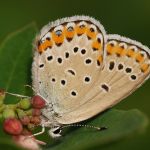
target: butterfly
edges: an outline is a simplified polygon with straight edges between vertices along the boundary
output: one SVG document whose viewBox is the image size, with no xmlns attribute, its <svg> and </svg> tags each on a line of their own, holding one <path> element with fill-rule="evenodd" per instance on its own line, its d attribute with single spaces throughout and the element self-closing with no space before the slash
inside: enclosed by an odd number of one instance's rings
<svg viewBox="0 0 150 150">
<path fill-rule="evenodd" d="M 59 137 L 61 127 L 65 125 L 69 125 L 86 120 L 115 105 L 133 92 L 145 82 L 150 76 L 150 52 L 149 48 L 136 41 L 123 37 L 119 35 L 107 34 L 100 22 L 91 17 L 85 16 L 72 16 L 74 17 L 63 18 L 50 23 L 42 28 L 39 34 L 36 36 L 34 44 L 34 55 L 32 67 L 32 72 L 33 86 L 37 94 L 43 97 L 47 103 L 46 107 L 42 111 L 42 121 L 43 133 L 45 127 L 50 127 L 49 134 L 53 137 Z"/>
</svg>

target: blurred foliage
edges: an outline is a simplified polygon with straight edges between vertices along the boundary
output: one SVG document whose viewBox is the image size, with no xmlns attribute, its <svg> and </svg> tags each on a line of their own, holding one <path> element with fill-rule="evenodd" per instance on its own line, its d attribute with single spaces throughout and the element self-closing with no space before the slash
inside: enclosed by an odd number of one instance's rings
<svg viewBox="0 0 150 150">
<path fill-rule="evenodd" d="M 134 132 L 143 130 L 146 126 L 148 121 L 146 117 L 142 113 L 137 110 L 125 111 L 111 110 L 106 112 L 101 116 L 91 121 L 92 124 L 98 126 L 105 126 L 109 128 L 105 131 L 90 131 L 90 129 L 81 128 L 67 134 L 67 132 L 58 145 L 57 141 L 50 139 L 46 141 L 50 144 L 50 149 L 64 149 L 64 146 L 67 145 L 67 148 L 65 146 L 65 149 L 82 149 L 98 146 L 115 141 L 122 138 L 127 136 Z M 1 74 L 1 82 L 6 86 L 5 88 L 9 90 L 14 88 L 20 90 L 21 93 L 26 93 L 21 86 L 28 83 L 28 65 L 27 65 L 31 58 L 29 57 L 31 54 L 31 43 L 36 32 L 36 27 L 33 23 L 10 35 L 6 39 L 2 44 L 0 48 L 1 54 L 0 61 L 0 65 L 5 64 L 4 68 L 1 68 L 2 73 Z M 4 133 L 1 129 L 0 136 L 1 146 L 5 146 L 10 141 L 10 137 Z M 8 103 L 14 103 L 15 101 L 11 98 L 7 98 Z M 43 141 L 45 138 L 40 137 Z M 8 59 L 11 63 L 7 63 Z M 7 82 L 6 78 L 10 79 Z M 10 48 L 12 50 L 10 53 Z M 11 148 L 11 144 L 10 145 Z"/>
<path fill-rule="evenodd" d="M 79 15 L 83 14 L 92 16 L 100 20 L 105 27 L 108 33 L 117 33 L 131 38 L 140 41 L 144 44 L 149 46 L 149 38 L 150 32 L 149 28 L 150 24 L 150 0 L 128 0 L 124 1 L 116 0 L 111 1 L 105 0 L 79 0 L 73 1 L 67 0 L 55 1 L 45 0 L 41 1 L 31 0 L 19 0 L 7 1 L 2 0 L 0 3 L 0 19 L 1 17 L 0 26 L 1 27 L 0 34 L 0 41 L 1 45 L 0 54 L 0 68 L 1 72 L 0 79 L 0 87 L 5 88 L 13 92 L 29 94 L 31 93 L 22 86 L 25 84 L 31 84 L 31 73 L 32 51 L 31 53 L 32 45 L 32 41 L 37 31 L 34 28 L 34 31 L 23 33 L 26 34 L 21 36 L 25 38 L 18 40 L 20 41 L 14 39 L 14 41 L 11 45 L 7 45 L 7 49 L 3 48 L 3 43 L 7 44 L 5 39 L 9 39 L 11 36 L 8 34 L 14 31 L 28 23 L 34 21 L 36 21 L 39 28 L 46 24 L 50 21 L 63 17 L 75 15 Z M 116 108 L 126 109 L 137 108 L 146 113 L 150 119 L 150 110 L 149 108 L 150 104 L 149 97 L 150 81 L 147 81 L 141 88 L 118 105 L 117 104 Z M 145 149 L 149 149 L 150 147 L 149 138 L 150 140 L 150 127 L 149 125 L 147 132 L 140 136 L 136 136 L 132 139 L 126 139 L 116 143 L 108 144 L 103 147 L 103 150 L 107 150 L 134 149 L 138 150 Z M 6 102 L 14 102 L 16 99 L 8 97 Z M 3 137 L 4 134 L 1 133 L 0 137 L 4 138 Z M 18 46 L 18 49 L 13 47 Z M 21 42 L 23 45 L 18 44 Z M 28 40 L 26 44 L 27 38 Z"/>
<path fill-rule="evenodd" d="M 140 111 L 136 110 L 131 110 L 127 111 L 117 110 L 112 109 L 93 119 L 89 122 L 86 123 L 88 124 L 98 126 L 105 126 L 109 129 L 107 129 L 103 131 L 97 131 L 93 129 L 90 129 L 82 127 L 79 130 L 78 128 L 69 133 L 66 132 L 60 141 L 55 144 L 54 146 L 54 143 L 52 147 L 50 144 L 48 149 L 47 147 L 46 150 L 82 150 L 99 149 L 103 147 L 108 144 L 110 144 L 113 142 L 119 141 L 121 139 L 125 137 L 127 138 L 128 137 L 132 134 L 139 133 L 143 131 L 147 125 L 148 121 L 146 117 Z"/>
</svg>

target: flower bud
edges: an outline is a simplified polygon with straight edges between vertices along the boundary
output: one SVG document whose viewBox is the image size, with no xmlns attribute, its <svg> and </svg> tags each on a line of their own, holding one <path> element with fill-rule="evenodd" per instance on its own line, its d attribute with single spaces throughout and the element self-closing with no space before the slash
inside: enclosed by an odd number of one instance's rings
<svg viewBox="0 0 150 150">
<path fill-rule="evenodd" d="M 32 131 L 34 129 L 35 125 L 31 123 L 30 123 L 27 125 L 28 129 Z"/>
<path fill-rule="evenodd" d="M 15 118 L 9 118 L 5 120 L 3 124 L 3 127 L 4 131 L 8 133 L 9 134 L 13 135 L 17 135 L 21 134 L 21 133 L 23 129 L 21 122 L 17 119 Z"/>
<path fill-rule="evenodd" d="M 4 119 L 3 118 L 3 115 L 1 113 L 0 115 L 0 120 Z"/>
<path fill-rule="evenodd" d="M 24 125 L 28 125 L 30 122 L 30 118 L 27 116 L 22 116 L 24 117 L 20 118 L 21 123 Z"/>
<path fill-rule="evenodd" d="M 30 121 L 32 123 L 35 125 L 39 125 L 41 121 L 40 117 L 36 116 L 33 116 Z"/>
<path fill-rule="evenodd" d="M 40 116 L 41 114 L 41 110 L 39 109 L 34 108 L 32 111 L 32 115 L 35 116 Z"/>
<path fill-rule="evenodd" d="M 26 115 L 31 116 L 32 114 L 32 109 L 27 110 L 25 111 Z"/>
<path fill-rule="evenodd" d="M 21 134 L 27 136 L 33 135 L 32 134 L 32 132 L 25 128 L 24 128 Z"/>
<path fill-rule="evenodd" d="M 30 137 L 23 135 L 19 135 L 17 136 L 13 136 L 13 141 L 18 145 L 24 148 L 24 149 L 33 150 L 40 150 L 40 148 L 41 150 L 40 145 L 45 145 L 47 144 L 42 141 L 40 141 L 34 138 L 35 137 Z"/>
<path fill-rule="evenodd" d="M 2 113 L 5 108 L 5 107 L 4 103 L 1 107 L 0 105 L 0 113 Z"/>
<path fill-rule="evenodd" d="M 7 108 L 15 110 L 17 108 L 16 104 L 11 104 L 7 105 Z"/>
<path fill-rule="evenodd" d="M 35 108 L 41 109 L 45 107 L 45 100 L 39 96 L 37 95 L 35 96 L 33 96 L 31 102 L 32 106 Z"/>
<path fill-rule="evenodd" d="M 25 110 L 30 108 L 31 104 L 29 99 L 25 98 L 23 99 L 18 103 L 18 107 Z"/>
<path fill-rule="evenodd" d="M 5 119 L 10 118 L 15 118 L 16 116 L 15 111 L 13 109 L 5 108 L 3 111 L 3 116 Z"/>
<path fill-rule="evenodd" d="M 26 113 L 22 110 L 20 109 L 16 109 L 16 111 L 18 115 L 19 119 L 24 117 L 25 115 L 26 117 Z"/>
</svg>

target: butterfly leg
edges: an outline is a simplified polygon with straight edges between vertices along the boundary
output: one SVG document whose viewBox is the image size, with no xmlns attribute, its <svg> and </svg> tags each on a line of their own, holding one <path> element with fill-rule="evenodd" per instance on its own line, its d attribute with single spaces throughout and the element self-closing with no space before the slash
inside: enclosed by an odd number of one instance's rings
<svg viewBox="0 0 150 150">
<path fill-rule="evenodd" d="M 30 138 L 43 134 L 45 131 L 45 127 L 43 123 L 42 128 L 42 130 L 41 131 L 30 136 L 27 137 Z"/>
</svg>

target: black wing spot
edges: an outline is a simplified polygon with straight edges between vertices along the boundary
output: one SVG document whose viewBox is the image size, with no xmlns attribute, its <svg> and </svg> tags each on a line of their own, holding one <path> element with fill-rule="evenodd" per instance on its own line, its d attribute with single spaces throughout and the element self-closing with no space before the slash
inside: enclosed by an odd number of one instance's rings
<svg viewBox="0 0 150 150">
<path fill-rule="evenodd" d="M 87 77 L 84 78 L 85 82 L 90 82 L 90 77 L 85 76 Z"/>
<path fill-rule="evenodd" d="M 81 25 L 79 26 L 81 29 L 85 27 L 85 25 Z"/>
<path fill-rule="evenodd" d="M 76 47 L 73 49 L 74 53 L 77 53 L 79 48 L 77 47 Z"/>
<path fill-rule="evenodd" d="M 62 32 L 61 30 L 58 30 L 54 33 L 58 36 L 61 36 Z"/>
<path fill-rule="evenodd" d="M 53 77 L 51 81 L 53 82 L 56 82 L 56 79 L 54 78 Z"/>
<path fill-rule="evenodd" d="M 69 52 L 66 52 L 65 55 L 66 58 L 69 58 Z"/>
<path fill-rule="evenodd" d="M 125 72 L 126 70 L 126 73 L 131 73 L 132 71 L 132 69 L 130 68 L 126 68 Z"/>
<path fill-rule="evenodd" d="M 131 79 L 134 80 L 138 79 L 137 78 L 136 75 L 131 75 Z"/>
<path fill-rule="evenodd" d="M 101 39 L 99 38 L 97 38 L 98 43 L 101 43 Z"/>
<path fill-rule="evenodd" d="M 46 40 L 50 41 L 51 40 L 50 37 L 47 37 Z"/>
<path fill-rule="evenodd" d="M 101 87 L 103 89 L 107 92 L 109 91 L 109 87 L 105 84 L 102 84 Z"/>
<path fill-rule="evenodd" d="M 39 67 L 42 68 L 44 67 L 44 64 L 40 64 Z"/>
<path fill-rule="evenodd" d="M 47 59 L 49 61 L 51 61 L 53 58 L 53 56 L 48 56 Z"/>
<path fill-rule="evenodd" d="M 67 28 L 67 31 L 71 32 L 72 31 L 75 29 L 71 26 Z"/>
<path fill-rule="evenodd" d="M 68 37 L 66 38 L 68 42 L 71 42 L 73 38 L 70 38 Z"/>
<path fill-rule="evenodd" d="M 122 70 L 123 68 L 123 64 L 119 64 L 118 66 L 118 70 Z"/>
<path fill-rule="evenodd" d="M 94 28 L 90 28 L 91 33 L 92 32 L 95 32 Z"/>
<path fill-rule="evenodd" d="M 88 64 L 92 63 L 92 60 L 88 58 L 88 59 L 85 60 L 85 63 Z"/>
<path fill-rule="evenodd" d="M 114 61 L 111 61 L 109 65 L 109 70 L 113 70 L 115 66 L 115 65 Z"/>
<path fill-rule="evenodd" d="M 86 52 L 85 48 L 84 50 L 83 48 L 81 51 L 81 55 L 82 53 L 84 55 Z"/>
<path fill-rule="evenodd" d="M 74 91 L 72 91 L 71 94 L 72 96 L 76 96 L 78 94 Z"/>
<path fill-rule="evenodd" d="M 66 81 L 65 80 L 61 80 L 61 84 L 64 85 L 66 84 Z"/>
<path fill-rule="evenodd" d="M 97 66 L 100 66 L 100 62 L 101 61 L 97 60 Z"/>
<path fill-rule="evenodd" d="M 62 61 L 62 58 L 58 58 L 57 60 L 59 64 L 60 63 L 61 65 Z"/>
<path fill-rule="evenodd" d="M 70 69 L 69 71 L 68 69 L 68 72 L 75 76 L 75 72 L 74 71 Z"/>
</svg>

